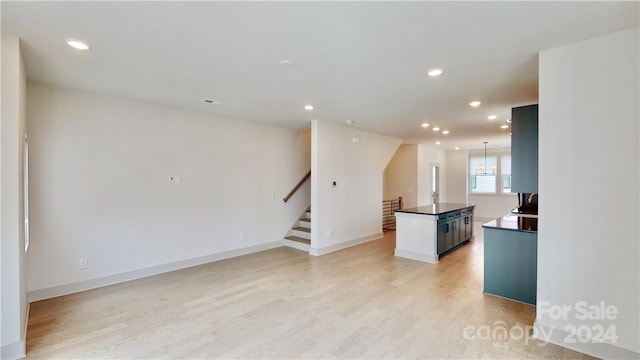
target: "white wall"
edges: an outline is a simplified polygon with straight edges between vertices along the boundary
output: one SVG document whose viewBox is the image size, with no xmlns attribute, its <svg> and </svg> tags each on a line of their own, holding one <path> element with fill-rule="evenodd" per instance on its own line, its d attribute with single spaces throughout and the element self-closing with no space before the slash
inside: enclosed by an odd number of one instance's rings
<svg viewBox="0 0 640 360">
<path fill-rule="evenodd" d="M 539 162 L 540 220 L 538 236 L 538 299 L 536 324 L 559 335 L 555 340 L 565 346 L 577 348 L 599 357 L 613 357 L 638 358 L 640 350 L 640 255 L 638 230 L 640 189 L 639 182 L 639 52 L 640 31 L 636 28 L 542 52 L 540 56 Z M 619 309 L 616 320 L 577 320 L 575 310 L 569 313 L 567 319 L 554 319 L 544 311 L 546 304 L 574 307 L 581 300 L 597 306 L 602 301 Z M 564 330 L 567 325 L 586 326 L 589 330 L 600 324 L 604 329 L 614 325 L 618 340 L 611 345 L 592 343 L 569 344 L 564 342 Z"/>
<path fill-rule="evenodd" d="M 502 195 L 486 194 L 469 194 L 469 203 L 477 204 L 474 211 L 474 215 L 478 221 L 489 221 L 498 217 L 501 217 L 509 213 L 518 206 L 517 194 Z"/>
<path fill-rule="evenodd" d="M 102 95 L 58 88 L 29 82 L 28 95 L 29 107 L 31 170 L 31 246 L 28 258 L 28 288 L 34 298 L 41 298 L 214 260 L 218 258 L 280 245 L 282 238 L 310 202 L 310 188 L 308 184 L 285 205 L 281 199 L 310 168 L 308 135 L 288 129 L 220 117 Z M 80 258 L 88 258 L 88 270 L 79 269 Z M 170 175 L 181 175 L 181 183 L 169 183 Z"/>
<path fill-rule="evenodd" d="M 446 176 L 444 180 L 446 184 L 446 192 L 445 196 L 447 201 L 455 203 L 467 203 L 468 199 L 467 195 L 468 191 L 468 180 L 469 178 L 467 174 L 469 154 L 467 150 L 451 150 L 445 152 L 445 163 L 447 171 Z"/>
<path fill-rule="evenodd" d="M 457 202 L 466 203 L 465 183 L 466 175 L 466 166 L 460 162 L 467 162 L 466 157 L 458 155 L 466 152 L 455 152 L 451 159 L 446 151 L 423 144 L 406 144 L 400 146 L 389 163 L 384 173 L 385 179 L 385 199 L 396 198 L 401 195 L 405 201 L 405 208 L 428 205 L 432 203 L 431 192 L 431 164 L 436 163 L 440 168 L 440 202 Z"/>
<path fill-rule="evenodd" d="M 418 177 L 417 173 L 418 167 L 417 151 L 418 147 L 416 144 L 405 144 L 400 146 L 389 162 L 384 171 L 384 200 L 396 199 L 401 196 L 403 199 L 403 208 L 412 208 L 417 206 L 417 183 Z"/>
<path fill-rule="evenodd" d="M 24 210 L 23 171 L 24 151 L 23 147 L 26 115 L 26 76 L 18 37 L 2 32 L 1 69 L 2 101 L 0 135 L 1 133 L 0 160 L 1 179 L 0 184 L 0 221 L 1 243 L 0 252 L 2 277 L 1 288 L 0 312 L 1 328 L 0 333 L 1 359 L 21 358 L 25 353 L 25 325 L 27 313 L 24 256 Z"/>
<path fill-rule="evenodd" d="M 447 186 L 446 182 L 447 174 L 447 168 L 445 158 L 445 151 L 423 144 L 418 144 L 418 206 L 424 206 L 432 203 L 431 190 L 431 163 L 437 163 L 440 167 L 440 202 L 450 202 L 447 198 Z"/>
<path fill-rule="evenodd" d="M 382 236 L 383 171 L 400 144 L 401 140 L 371 133 L 348 127 L 313 120 L 312 125 L 312 215 L 311 254 L 318 255 L 346 247 Z M 352 141 L 355 136 L 359 139 L 359 144 Z M 331 185 L 335 180 L 336 186 Z"/>
</svg>

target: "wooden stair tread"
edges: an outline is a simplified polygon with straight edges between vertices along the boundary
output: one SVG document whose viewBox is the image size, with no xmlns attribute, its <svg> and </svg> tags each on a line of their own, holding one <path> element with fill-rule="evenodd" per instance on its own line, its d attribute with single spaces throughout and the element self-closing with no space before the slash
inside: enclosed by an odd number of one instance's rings
<svg viewBox="0 0 640 360">
<path fill-rule="evenodd" d="M 311 222 L 311 219 L 309 218 L 302 218 L 298 220 L 300 221 L 307 222 Z"/>
<path fill-rule="evenodd" d="M 306 232 L 310 233 L 311 231 L 311 229 L 310 228 L 302 227 L 294 227 L 291 229 L 299 231 Z"/>
<path fill-rule="evenodd" d="M 310 245 L 310 240 L 308 239 L 303 238 L 295 236 L 286 236 L 285 239 L 292 241 L 293 241 Z"/>
</svg>

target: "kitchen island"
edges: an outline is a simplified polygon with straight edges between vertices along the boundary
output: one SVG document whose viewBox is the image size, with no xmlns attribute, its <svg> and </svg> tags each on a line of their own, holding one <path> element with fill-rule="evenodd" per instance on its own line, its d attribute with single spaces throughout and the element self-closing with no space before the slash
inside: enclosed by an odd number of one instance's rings
<svg viewBox="0 0 640 360">
<path fill-rule="evenodd" d="M 471 239 L 473 235 L 473 213 L 475 205 L 460 203 L 440 203 L 420 207 L 396 210 L 395 214 L 396 220 L 396 246 L 394 255 L 400 257 L 421 261 L 434 264 L 438 262 L 440 257 L 454 250 Z"/>
<path fill-rule="evenodd" d="M 536 304 L 537 281 L 537 234 L 538 218 L 525 215 L 509 214 L 491 221 L 483 225 L 484 231 L 484 292 L 490 294 L 534 305 Z"/>
</svg>

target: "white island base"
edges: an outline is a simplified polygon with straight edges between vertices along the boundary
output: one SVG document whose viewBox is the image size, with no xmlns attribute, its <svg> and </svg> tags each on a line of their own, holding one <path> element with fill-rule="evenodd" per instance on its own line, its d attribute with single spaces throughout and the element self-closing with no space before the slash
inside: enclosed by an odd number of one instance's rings
<svg viewBox="0 0 640 360">
<path fill-rule="evenodd" d="M 450 203 L 437 204 L 408 209 L 403 209 L 395 211 L 396 223 L 396 246 L 394 256 L 435 264 L 439 262 L 439 257 L 451 251 L 472 238 L 473 232 L 473 215 L 474 205 L 470 204 Z"/>
<path fill-rule="evenodd" d="M 437 244 L 437 215 L 431 215 L 404 213 L 396 212 L 396 247 L 394 253 L 395 256 L 434 264 L 438 263 Z"/>
</svg>

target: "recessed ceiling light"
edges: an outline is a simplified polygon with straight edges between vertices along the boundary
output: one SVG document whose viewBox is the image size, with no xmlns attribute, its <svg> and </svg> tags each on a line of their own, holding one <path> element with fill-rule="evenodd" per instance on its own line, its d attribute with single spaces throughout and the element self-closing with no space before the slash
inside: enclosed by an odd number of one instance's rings
<svg viewBox="0 0 640 360">
<path fill-rule="evenodd" d="M 90 46 L 83 42 L 79 40 L 73 39 L 67 39 L 66 42 L 68 45 L 76 49 L 81 50 L 86 50 L 90 49 Z"/>
<path fill-rule="evenodd" d="M 455 146 L 457 147 L 453 148 L 456 150 L 460 150 L 460 147 Z"/>
<path fill-rule="evenodd" d="M 435 143 L 436 145 L 440 145 L 441 144 L 440 141 L 436 141 Z"/>
<path fill-rule="evenodd" d="M 427 128 L 431 125 L 428 123 L 422 123 L 421 126 L 423 128 Z"/>
<path fill-rule="evenodd" d="M 355 122 L 352 120 L 346 120 L 346 123 L 348 124 L 352 124 Z"/>
<path fill-rule="evenodd" d="M 314 108 L 314 106 L 310 105 L 306 105 L 305 104 L 304 109 L 309 110 L 313 110 Z"/>
<path fill-rule="evenodd" d="M 495 115 L 490 115 L 486 118 L 489 120 L 493 120 L 492 121 L 496 119 L 498 117 Z"/>
<path fill-rule="evenodd" d="M 444 71 L 440 68 L 435 68 L 428 71 L 430 72 L 426 73 L 431 77 L 436 77 L 442 74 L 443 72 Z"/>
<path fill-rule="evenodd" d="M 509 126 L 505 124 L 503 125 L 501 125 L 500 128 L 505 129 L 509 128 Z"/>
<path fill-rule="evenodd" d="M 450 131 L 449 130 L 445 130 L 441 132 L 443 133 L 441 134 L 446 135 L 450 133 Z"/>
<path fill-rule="evenodd" d="M 437 132 L 438 131 L 441 129 L 439 127 L 435 127 L 433 128 L 432 129 L 432 130 Z"/>
<path fill-rule="evenodd" d="M 287 60 L 282 60 L 279 62 L 280 66 L 287 68 L 291 68 L 294 64 L 293 61 Z"/>
<path fill-rule="evenodd" d="M 218 105 L 222 104 L 223 102 L 218 100 L 210 99 L 206 98 L 201 101 L 204 103 Z"/>
<path fill-rule="evenodd" d="M 473 107 L 477 107 L 482 104 L 481 103 L 480 101 L 479 101 L 473 101 L 468 104 Z"/>
</svg>

